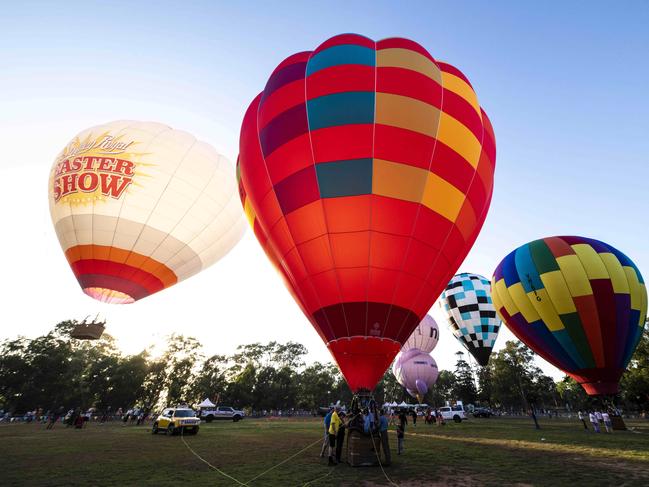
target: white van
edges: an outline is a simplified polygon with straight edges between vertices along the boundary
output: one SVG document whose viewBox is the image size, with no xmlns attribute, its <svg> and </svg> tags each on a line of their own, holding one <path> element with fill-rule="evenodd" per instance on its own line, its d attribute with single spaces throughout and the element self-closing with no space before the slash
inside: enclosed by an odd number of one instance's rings
<svg viewBox="0 0 649 487">
<path fill-rule="evenodd" d="M 459 424 L 463 420 L 467 419 L 465 412 L 462 405 L 456 405 L 452 406 L 439 407 L 439 410 L 444 420 L 452 420 Z"/>
</svg>

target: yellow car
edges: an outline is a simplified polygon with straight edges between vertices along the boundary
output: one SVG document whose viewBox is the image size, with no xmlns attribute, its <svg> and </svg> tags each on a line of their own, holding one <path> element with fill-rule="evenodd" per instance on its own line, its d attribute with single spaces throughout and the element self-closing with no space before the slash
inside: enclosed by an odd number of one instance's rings
<svg viewBox="0 0 649 487">
<path fill-rule="evenodd" d="M 162 413 L 155 421 L 152 428 L 152 433 L 164 432 L 169 436 L 179 433 L 194 435 L 198 433 L 200 420 L 192 409 L 186 408 L 167 408 Z"/>
</svg>

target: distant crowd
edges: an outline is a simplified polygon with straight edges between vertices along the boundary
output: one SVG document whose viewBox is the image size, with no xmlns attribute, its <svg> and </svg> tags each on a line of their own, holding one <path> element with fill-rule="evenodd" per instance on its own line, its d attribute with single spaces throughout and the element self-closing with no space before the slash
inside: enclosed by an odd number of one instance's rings
<svg viewBox="0 0 649 487">
<path fill-rule="evenodd" d="M 592 430 L 596 433 L 600 433 L 602 429 L 601 426 L 605 429 L 606 433 L 612 433 L 613 429 L 611 416 L 619 416 L 619 412 L 611 409 L 607 409 L 609 410 L 602 412 L 598 410 L 596 411 L 591 410 L 586 412 L 578 411 L 578 418 L 582 423 L 585 430 L 589 430 L 587 423 L 588 421 L 591 425 Z"/>
<path fill-rule="evenodd" d="M 53 426 L 58 422 L 68 426 L 83 427 L 88 421 L 104 422 L 121 421 L 125 423 L 139 425 L 155 418 L 157 414 L 147 409 L 138 406 L 127 409 L 119 408 L 114 410 L 109 407 L 102 411 L 92 407 L 83 411 L 80 407 L 68 409 L 61 407 L 55 410 L 46 410 L 39 408 L 19 414 L 13 414 L 0 408 L 0 423 L 41 423 Z M 615 409 L 609 408 L 605 410 L 585 410 L 576 412 L 538 409 L 536 414 L 549 419 L 562 418 L 572 420 L 576 418 L 581 422 L 586 430 L 591 430 L 595 432 L 610 431 L 611 417 L 622 416 L 622 411 Z M 416 425 L 418 416 L 422 418 L 426 424 L 433 424 L 442 425 L 446 423 L 443 415 L 438 408 L 428 407 L 395 408 L 391 407 L 384 407 L 384 413 L 390 425 L 396 425 L 399 418 L 404 414 L 411 419 L 412 424 Z M 262 410 L 258 411 L 249 409 L 245 412 L 248 417 L 265 418 L 283 418 L 316 416 L 319 412 L 307 409 L 269 410 Z M 493 410 L 489 409 L 490 416 L 527 416 L 530 412 L 518 411 Z M 623 414 L 625 418 L 649 419 L 649 413 L 643 411 L 636 415 Z M 322 415 L 330 416 L 334 410 L 333 406 L 327 409 L 323 409 Z M 374 424 L 377 420 L 373 418 L 369 421 Z M 343 406 L 340 413 L 345 414 Z M 377 418 L 381 413 L 377 412 Z"/>
<path fill-rule="evenodd" d="M 138 425 L 142 424 L 151 416 L 144 408 L 132 408 L 124 412 L 121 407 L 114 411 L 109 408 L 101 413 L 94 408 L 83 410 L 79 407 L 66 410 L 63 406 L 55 410 L 45 410 L 38 408 L 20 415 L 13 415 L 9 412 L 0 409 L 0 422 L 8 423 L 13 422 L 36 423 L 47 424 L 47 429 L 52 429 L 56 423 L 60 423 L 68 427 L 83 428 L 87 422 L 92 421 L 104 422 L 111 421 L 122 421 L 125 423 L 134 423 Z"/>
</svg>

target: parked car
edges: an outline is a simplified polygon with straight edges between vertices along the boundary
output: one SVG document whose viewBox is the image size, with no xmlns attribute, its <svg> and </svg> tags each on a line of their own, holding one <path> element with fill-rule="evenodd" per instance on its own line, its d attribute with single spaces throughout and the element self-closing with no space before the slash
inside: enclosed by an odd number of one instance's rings
<svg viewBox="0 0 649 487">
<path fill-rule="evenodd" d="M 167 408 L 162 413 L 154 422 L 152 428 L 152 433 L 156 434 L 161 431 L 165 432 L 169 436 L 180 433 L 194 435 L 199 432 L 200 419 L 196 417 L 194 410 L 187 408 Z"/>
<path fill-rule="evenodd" d="M 473 411 L 473 416 L 476 418 L 490 418 L 493 414 L 492 410 L 489 408 L 480 407 L 476 407 Z"/>
<path fill-rule="evenodd" d="M 245 416 L 244 412 L 233 408 L 228 406 L 219 406 L 212 409 L 205 409 L 201 410 L 200 414 L 200 418 L 204 420 L 209 423 L 214 420 L 231 420 L 235 422 L 242 420 Z"/>
<path fill-rule="evenodd" d="M 463 420 L 467 419 L 464 409 L 462 405 L 456 405 L 454 406 L 447 406 L 439 408 L 439 410 L 444 420 L 452 420 L 459 424 Z"/>
</svg>

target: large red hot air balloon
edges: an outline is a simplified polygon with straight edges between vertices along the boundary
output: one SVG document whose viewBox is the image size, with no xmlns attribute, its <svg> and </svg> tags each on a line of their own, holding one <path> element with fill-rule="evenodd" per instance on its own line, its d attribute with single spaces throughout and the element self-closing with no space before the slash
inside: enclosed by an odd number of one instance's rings
<svg viewBox="0 0 649 487">
<path fill-rule="evenodd" d="M 240 192 L 246 212 L 267 255 L 278 266 L 293 295 L 330 350 L 352 390 L 371 390 L 433 303 L 468 252 L 480 230 L 491 199 L 495 158 L 495 143 L 492 127 L 466 77 L 455 67 L 435 60 L 421 45 L 407 39 L 393 38 L 376 42 L 360 35 L 346 34 L 329 39 L 312 52 L 300 52 L 284 60 L 271 75 L 263 92 L 254 99 L 245 115 L 241 131 L 239 165 Z"/>
</svg>

